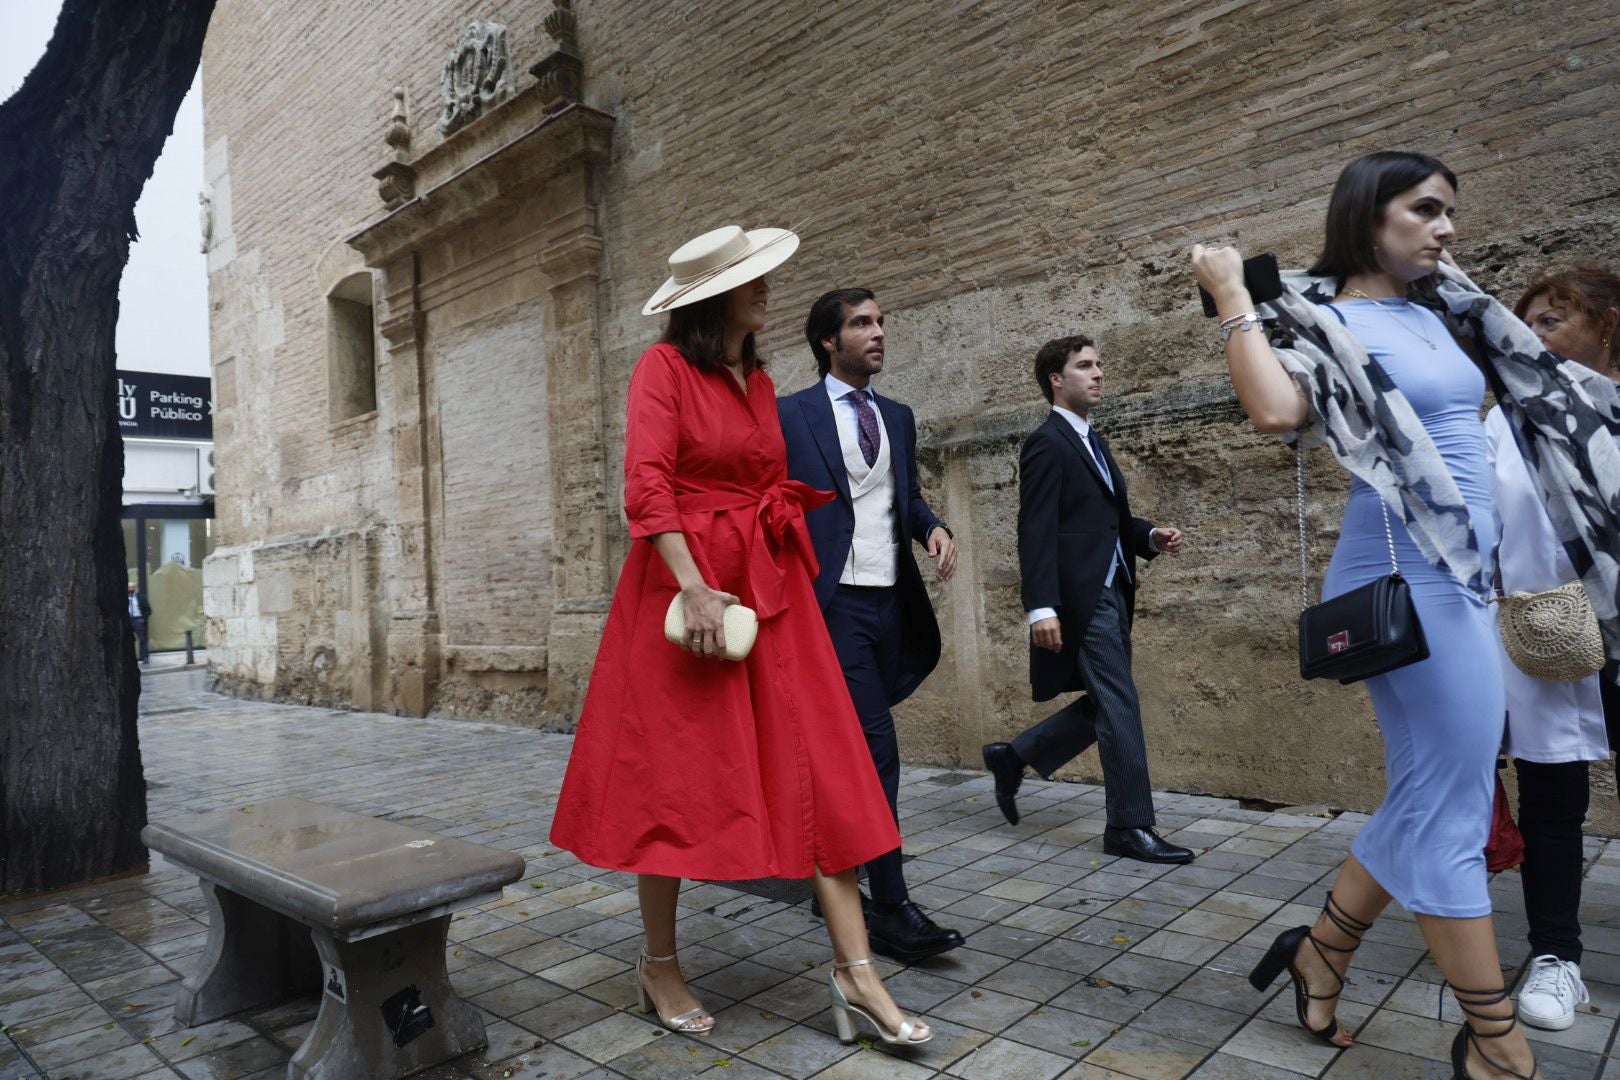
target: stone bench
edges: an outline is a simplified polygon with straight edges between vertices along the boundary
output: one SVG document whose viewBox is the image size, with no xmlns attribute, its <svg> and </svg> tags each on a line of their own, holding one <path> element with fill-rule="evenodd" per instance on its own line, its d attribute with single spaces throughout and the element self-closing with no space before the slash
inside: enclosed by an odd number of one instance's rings
<svg viewBox="0 0 1620 1080">
<path fill-rule="evenodd" d="M 487 1045 L 480 1011 L 455 996 L 446 971 L 445 951 L 452 912 L 496 900 L 525 870 L 518 855 L 295 798 L 285 798 L 148 825 L 141 836 L 149 847 L 198 876 L 209 908 L 209 932 L 199 969 L 182 983 L 176 1006 L 177 1020 L 189 1027 L 319 989 L 322 1001 L 316 1023 L 288 1066 L 289 1079 L 378 1080 L 403 1076 Z"/>
</svg>

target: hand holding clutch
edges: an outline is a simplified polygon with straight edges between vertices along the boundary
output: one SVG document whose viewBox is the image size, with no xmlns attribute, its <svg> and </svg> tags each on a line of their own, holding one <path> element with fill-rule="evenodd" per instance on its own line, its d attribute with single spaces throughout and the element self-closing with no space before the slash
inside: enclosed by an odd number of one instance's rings
<svg viewBox="0 0 1620 1080">
<path fill-rule="evenodd" d="M 749 607 L 736 603 L 726 605 L 723 617 L 725 647 L 721 655 L 725 660 L 742 661 L 750 652 L 757 637 L 758 626 L 756 613 Z M 682 647 L 686 640 L 686 621 L 683 594 L 676 593 L 667 610 L 664 623 L 664 635 L 669 642 Z"/>
</svg>

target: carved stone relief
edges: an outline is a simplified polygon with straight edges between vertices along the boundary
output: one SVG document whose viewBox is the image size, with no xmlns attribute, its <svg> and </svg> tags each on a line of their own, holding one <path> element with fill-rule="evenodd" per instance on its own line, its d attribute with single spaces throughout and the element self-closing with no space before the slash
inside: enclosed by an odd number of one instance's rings
<svg viewBox="0 0 1620 1080">
<path fill-rule="evenodd" d="M 440 82 L 443 112 L 437 126 L 442 134 L 449 135 L 473 120 L 508 96 L 513 90 L 506 28 L 498 23 L 480 20 L 470 24 L 446 60 Z"/>
<path fill-rule="evenodd" d="M 583 64 L 577 40 L 577 20 L 572 8 L 571 0 L 554 0 L 552 9 L 544 19 L 544 27 L 556 43 L 554 50 L 530 68 L 530 72 L 538 81 L 548 112 L 580 100 Z"/>
</svg>

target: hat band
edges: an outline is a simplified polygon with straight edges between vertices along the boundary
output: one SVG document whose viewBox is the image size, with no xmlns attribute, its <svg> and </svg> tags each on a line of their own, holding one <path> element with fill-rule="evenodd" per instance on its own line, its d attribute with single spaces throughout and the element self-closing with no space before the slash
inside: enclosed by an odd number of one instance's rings
<svg viewBox="0 0 1620 1080">
<path fill-rule="evenodd" d="M 751 245 L 749 249 L 730 260 L 701 273 L 656 304 L 651 305 L 654 311 L 664 309 L 685 295 L 723 273 L 740 265 L 748 259 L 795 234 L 790 230 L 785 230 L 776 236 L 756 246 Z"/>
</svg>

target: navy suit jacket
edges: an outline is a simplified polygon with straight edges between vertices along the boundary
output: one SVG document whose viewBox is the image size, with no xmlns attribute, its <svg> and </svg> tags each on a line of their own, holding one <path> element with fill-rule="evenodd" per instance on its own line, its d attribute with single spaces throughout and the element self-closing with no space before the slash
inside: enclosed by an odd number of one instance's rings
<svg viewBox="0 0 1620 1080">
<path fill-rule="evenodd" d="M 1062 646 L 1057 654 L 1030 643 L 1032 693 L 1035 700 L 1044 701 L 1066 691 L 1086 689 L 1078 671 L 1077 654 L 1103 588 L 1118 543 L 1130 572 L 1130 580 L 1120 583 L 1130 616 L 1134 614 L 1137 560 L 1156 556 L 1149 541 L 1153 523 L 1131 515 L 1126 482 L 1104 439 L 1098 436 L 1115 488 L 1110 492 L 1092 456 L 1072 425 L 1055 412 L 1023 442 L 1019 472 L 1020 494 L 1017 532 L 1023 606 L 1026 612 L 1049 607 L 1059 612 Z"/>
<path fill-rule="evenodd" d="M 855 522 L 852 496 L 832 402 L 821 379 L 808 388 L 777 400 L 786 447 L 789 477 L 821 490 L 836 491 L 837 499 L 806 514 L 819 568 L 814 590 L 823 609 L 829 605 L 850 552 Z M 915 460 L 916 436 L 913 412 L 901 403 L 874 394 L 890 443 L 890 457 L 894 478 L 896 520 L 901 539 L 897 575 L 902 624 L 902 670 L 896 685 L 890 691 L 892 706 L 910 695 L 937 664 L 941 649 L 939 628 L 909 540 L 923 544 L 931 531 L 942 524 L 921 495 Z"/>
</svg>

